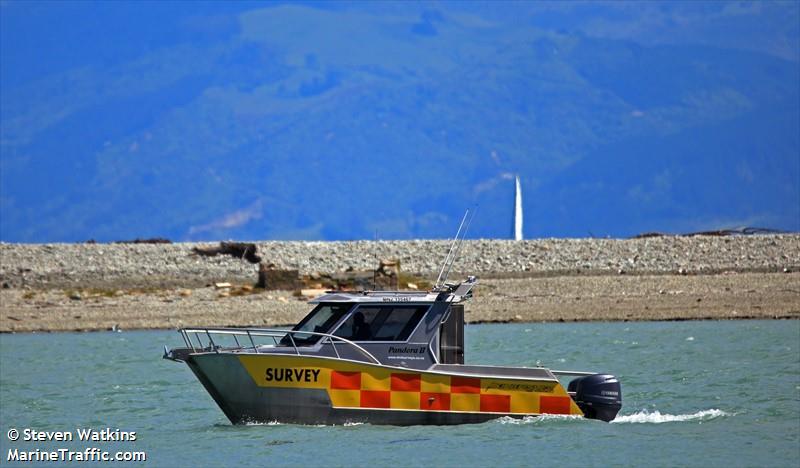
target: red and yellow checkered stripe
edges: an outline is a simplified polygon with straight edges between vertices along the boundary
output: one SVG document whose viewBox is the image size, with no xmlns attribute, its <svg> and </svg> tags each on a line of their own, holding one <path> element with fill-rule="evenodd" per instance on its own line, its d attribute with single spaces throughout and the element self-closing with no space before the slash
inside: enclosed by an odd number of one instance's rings
<svg viewBox="0 0 800 468">
<path fill-rule="evenodd" d="M 241 355 L 240 360 L 258 385 L 264 386 L 326 389 L 333 407 L 430 411 L 503 413 L 507 414 L 583 414 L 558 382 L 517 379 L 482 378 L 421 371 L 406 371 L 375 365 L 306 357 Z M 291 381 L 265 381 L 264 376 L 267 368 L 280 369 L 291 369 L 302 378 L 292 377 Z M 306 368 L 316 372 L 317 378 L 312 381 L 303 374 Z"/>
<path fill-rule="evenodd" d="M 543 382 L 526 385 L 529 381 L 488 379 L 420 372 L 409 373 L 377 368 L 364 371 L 345 371 L 331 370 L 328 393 L 335 407 L 443 411 L 538 414 L 582 414 L 569 397 L 559 383 Z M 533 387 L 547 392 L 527 390 Z"/>
</svg>

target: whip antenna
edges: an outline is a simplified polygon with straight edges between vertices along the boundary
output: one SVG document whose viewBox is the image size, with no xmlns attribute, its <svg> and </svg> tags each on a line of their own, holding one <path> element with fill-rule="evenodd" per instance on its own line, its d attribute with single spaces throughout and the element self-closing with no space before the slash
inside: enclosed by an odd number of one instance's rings
<svg viewBox="0 0 800 468">
<path fill-rule="evenodd" d="M 434 290 L 438 290 L 446 281 L 448 276 L 457 257 L 469 226 L 474 216 L 474 210 L 472 216 L 468 216 L 470 212 L 468 208 L 464 215 L 448 252 L 437 279 Z"/>
<path fill-rule="evenodd" d="M 444 278 L 442 282 L 445 282 L 455 261 L 458 257 L 461 248 L 466 237 L 466 233 L 468 232 L 469 227 L 477 209 L 476 208 L 467 220 L 467 223 L 464 229 L 461 239 L 458 243 L 452 260 L 448 268 Z"/>
</svg>

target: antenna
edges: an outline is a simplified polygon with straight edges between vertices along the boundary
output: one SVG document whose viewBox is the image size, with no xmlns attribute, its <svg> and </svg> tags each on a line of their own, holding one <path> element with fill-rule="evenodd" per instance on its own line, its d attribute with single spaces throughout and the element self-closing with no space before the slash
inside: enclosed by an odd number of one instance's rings
<svg viewBox="0 0 800 468">
<path fill-rule="evenodd" d="M 467 219 L 467 223 L 464 229 L 461 239 L 457 244 L 455 252 L 448 268 L 442 281 L 445 283 L 449 274 L 454 263 L 457 258 L 470 225 L 476 211 L 474 209 L 472 215 Z"/>
<path fill-rule="evenodd" d="M 469 210 L 467 210 L 464 215 L 462 219 L 458 229 L 455 237 L 452 242 L 450 247 L 435 284 L 434 289 L 438 289 L 441 283 L 442 277 L 447 266 L 451 261 L 451 256 L 453 255 L 455 247 L 459 237 L 459 235 L 466 220 Z"/>
<path fill-rule="evenodd" d="M 473 215 L 468 217 L 470 211 L 467 209 L 462 219 L 457 232 L 448 252 L 437 279 L 434 290 L 438 290 L 446 281 L 448 276 L 457 257 L 469 226 L 476 210 L 473 211 Z"/>
<path fill-rule="evenodd" d="M 377 290 L 376 282 L 377 280 L 377 271 L 380 266 L 379 258 L 377 250 L 378 248 L 377 241 L 378 243 L 378 230 L 376 227 L 375 231 L 374 242 L 374 252 L 375 260 L 373 272 L 373 291 Z"/>
</svg>

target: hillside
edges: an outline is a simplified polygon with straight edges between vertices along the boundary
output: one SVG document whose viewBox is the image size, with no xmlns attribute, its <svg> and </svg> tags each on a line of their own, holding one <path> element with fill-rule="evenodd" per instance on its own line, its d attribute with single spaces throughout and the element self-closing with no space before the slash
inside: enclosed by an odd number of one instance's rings
<svg viewBox="0 0 800 468">
<path fill-rule="evenodd" d="M 41 12 L 20 1 L 2 5 L 2 86 L 0 90 L 0 240 L 19 242 L 110 240 L 160 236 L 176 240 L 243 239 L 363 239 L 438 238 L 451 236 L 465 207 L 479 206 L 469 237 L 502 239 L 510 234 L 513 174 L 521 175 L 528 237 L 571 236 L 626 236 L 653 230 L 679 232 L 746 225 L 800 231 L 800 78 L 796 3 L 774 3 L 756 11 L 737 11 L 729 4 L 633 9 L 610 2 L 577 9 L 548 4 L 437 3 L 403 4 L 203 4 L 194 13 L 169 2 L 142 9 L 126 4 L 90 12 L 104 26 L 68 27 L 87 23 L 85 7 L 66 3 Z M 65 38 L 62 45 L 39 38 L 50 21 L 58 24 L 50 35 Z"/>
</svg>

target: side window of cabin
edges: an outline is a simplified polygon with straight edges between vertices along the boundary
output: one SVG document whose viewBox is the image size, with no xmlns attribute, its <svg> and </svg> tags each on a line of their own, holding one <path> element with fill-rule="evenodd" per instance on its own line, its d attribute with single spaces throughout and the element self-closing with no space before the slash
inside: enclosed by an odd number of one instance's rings
<svg viewBox="0 0 800 468">
<path fill-rule="evenodd" d="M 337 330 L 334 335 L 353 341 L 405 341 L 416 327 L 428 308 L 428 306 L 414 306 L 383 305 L 379 306 L 359 306 Z"/>
<path fill-rule="evenodd" d="M 298 324 L 292 329 L 296 331 L 307 331 L 319 333 L 329 333 L 329 331 L 346 313 L 350 307 L 350 304 L 321 304 L 313 310 Z M 290 346 L 294 344 L 299 345 L 314 345 L 321 337 L 318 335 L 314 335 L 299 333 L 284 336 L 280 341 L 280 345 Z"/>
</svg>

